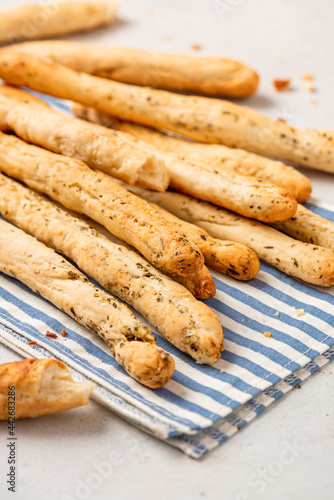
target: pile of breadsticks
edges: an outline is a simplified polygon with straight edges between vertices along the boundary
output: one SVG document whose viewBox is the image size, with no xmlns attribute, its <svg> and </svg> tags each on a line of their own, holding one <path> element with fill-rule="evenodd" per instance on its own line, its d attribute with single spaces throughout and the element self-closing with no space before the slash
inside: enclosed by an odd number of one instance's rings
<svg viewBox="0 0 334 500">
<path fill-rule="evenodd" d="M 7 85 L 0 86 L 0 213 L 14 225 L 0 220 L 0 271 L 17 278 L 105 340 L 118 363 L 135 379 L 152 389 L 162 387 L 173 374 L 174 362 L 171 356 L 157 345 L 151 330 L 137 319 L 123 301 L 135 308 L 171 343 L 200 363 L 212 364 L 219 358 L 223 343 L 223 332 L 218 319 L 204 303 L 196 299 L 215 296 L 215 283 L 206 265 L 239 280 L 249 280 L 259 272 L 259 258 L 289 275 L 314 285 L 334 286 L 334 224 L 314 215 L 301 205 L 311 194 L 311 185 L 308 179 L 294 168 L 266 157 L 274 157 L 334 173 L 334 140 L 330 132 L 293 128 L 280 121 L 275 122 L 245 107 L 205 96 L 247 96 L 256 90 L 258 79 L 255 72 L 242 64 L 224 59 L 153 53 L 131 49 L 80 45 L 69 42 L 45 41 L 14 45 L 0 50 L 0 76 Z M 74 101 L 75 119 L 52 109 L 43 101 L 16 87 L 24 87 L 53 96 Z M 101 284 L 102 290 L 89 281 L 86 274 Z M 192 92 L 203 96 L 182 95 L 173 91 Z M 167 132 L 179 134 L 178 139 Z"/>
</svg>

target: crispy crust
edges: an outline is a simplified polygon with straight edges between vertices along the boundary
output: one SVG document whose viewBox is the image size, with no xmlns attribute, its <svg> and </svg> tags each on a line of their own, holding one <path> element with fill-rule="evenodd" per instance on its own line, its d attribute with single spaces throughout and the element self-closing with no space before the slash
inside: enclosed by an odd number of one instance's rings
<svg viewBox="0 0 334 500">
<path fill-rule="evenodd" d="M 1 24 L 0 43 L 13 42 L 18 40 L 31 39 L 29 40 L 65 35 L 71 33 L 90 30 L 102 25 L 109 24 L 115 20 L 117 12 L 117 3 L 71 1 L 59 3 L 21 5 L 7 11 L 1 12 Z"/>
<path fill-rule="evenodd" d="M 112 132 L 101 126 L 86 123 L 53 110 L 44 102 L 35 97 L 13 87 L 0 85 L 0 128 L 4 131 L 14 132 L 24 140 L 54 152 L 77 158 L 83 161 L 94 169 L 98 169 L 131 184 L 135 184 L 160 191 L 166 190 L 169 183 L 169 176 L 163 161 L 145 142 L 134 139 L 130 134 L 114 131 Z"/>
<path fill-rule="evenodd" d="M 171 223 L 155 213 L 148 203 L 125 190 L 104 175 L 93 171 L 79 160 L 57 155 L 44 150 L 35 146 L 29 145 L 18 139 L 0 132 L 0 169 L 5 173 L 22 181 L 39 192 L 43 192 L 70 209 L 85 214 L 105 226 L 111 233 L 137 248 L 152 264 L 173 275 L 189 276 L 195 273 L 203 266 L 204 258 L 196 246 L 188 240 Z"/>
<path fill-rule="evenodd" d="M 285 223 L 275 224 L 273 227 L 283 232 L 296 239 L 326 248 L 330 250 L 334 251 L 334 223 L 325 219 L 320 216 L 315 214 L 301 205 L 298 205 L 298 209 L 297 212 L 293 218 L 284 222 Z"/>
<path fill-rule="evenodd" d="M 139 321 L 127 307 L 112 296 L 99 289 L 72 265 L 54 251 L 21 230 L 0 219 L 0 271 L 19 280 L 91 331 L 103 339 L 107 344 L 116 359 L 134 379 L 152 388 L 163 385 L 174 370 L 174 361 L 167 353 L 155 345 L 156 341 L 149 328 Z M 134 356 L 133 349 L 124 349 L 123 345 L 133 342 L 149 346 L 149 360 L 154 349 L 157 357 L 162 357 L 164 361 L 164 371 L 160 366 L 156 373 L 156 378 L 152 380 L 152 374 L 148 374 L 148 378 L 144 378 L 141 367 L 145 367 L 148 362 L 143 355 L 143 346 L 139 356 Z M 136 359 L 136 364 L 132 365 L 132 359 Z"/>
<path fill-rule="evenodd" d="M 160 213 L 165 218 L 172 222 L 192 241 L 196 244 L 201 251 L 207 264 L 218 271 L 228 275 L 239 280 L 244 281 L 251 279 L 259 272 L 259 260 L 255 252 L 249 248 L 231 241 L 225 241 L 211 237 L 205 230 L 193 224 L 184 221 L 172 214 L 155 203 L 156 193 L 136 187 L 132 187 L 121 184 L 135 194 L 142 197 L 151 203 L 152 207 Z"/>
<path fill-rule="evenodd" d="M 8 412 L 8 397 L 9 387 L 15 386 L 15 418 L 37 417 L 42 415 L 61 412 L 80 406 L 87 405 L 89 397 L 94 388 L 93 382 L 75 382 L 65 364 L 53 359 L 26 359 L 22 361 L 13 362 L 0 365 L 0 420 L 6 420 L 11 416 Z"/>
<path fill-rule="evenodd" d="M 206 266 L 202 266 L 204 267 L 197 273 L 191 276 L 187 277 L 173 277 L 173 279 L 189 290 L 196 298 L 201 299 L 208 299 L 214 297 L 216 293 L 216 287 L 214 281 L 210 272 Z"/>
<path fill-rule="evenodd" d="M 201 227 L 214 237 L 222 239 L 229 239 L 252 248 L 257 254 L 259 258 L 289 275 L 311 284 L 328 287 L 334 285 L 334 252 L 319 246 L 302 243 L 276 230 L 257 221 L 247 219 L 215 206 L 178 193 L 167 192 L 165 193 L 156 193 L 155 202 L 178 217 Z"/>
<path fill-rule="evenodd" d="M 262 156 L 239 149 L 213 144 L 203 144 L 179 139 L 150 128 L 121 121 L 103 112 L 75 103 L 72 108 L 76 115 L 89 121 L 95 123 L 131 134 L 139 139 L 147 142 L 160 150 L 188 158 L 196 162 L 205 163 L 206 168 L 218 173 L 229 171 L 244 175 L 256 177 L 264 181 L 287 189 L 296 199 L 300 203 L 304 202 L 311 196 L 312 186 L 310 180 L 296 169 L 281 162 L 271 160 Z"/>
<path fill-rule="evenodd" d="M 124 84 L 78 72 L 53 62 L 47 62 L 30 55 L 7 52 L 3 50 L 0 55 L 0 75 L 6 82 L 17 86 L 24 85 L 35 90 L 84 104 L 127 120 L 158 128 L 172 131 L 201 142 L 222 144 L 243 149 L 268 156 L 276 157 L 303 165 L 334 173 L 334 143 L 333 134 L 329 131 L 321 131 L 294 128 L 281 121 L 274 121 L 249 108 L 226 101 L 201 97 L 179 95 L 170 92 Z"/>
<path fill-rule="evenodd" d="M 97 75 L 126 83 L 167 89 L 177 91 L 195 92 L 213 96 L 245 97 L 251 95 L 257 90 L 259 78 L 256 72 L 249 67 L 239 62 L 225 58 L 204 56 L 200 57 L 171 53 L 147 51 L 132 48 L 99 46 L 94 45 L 89 46 L 67 41 L 47 41 L 43 42 L 30 42 L 11 47 L 13 51 L 26 53 L 49 59 L 79 71 Z"/>
<path fill-rule="evenodd" d="M 0 174 L 0 213 L 22 229 L 65 255 L 74 262 L 85 272 L 113 294 L 128 303 L 137 310 L 165 337 L 173 344 L 190 355 L 198 362 L 211 364 L 220 356 L 223 340 L 223 333 L 218 319 L 206 305 L 194 299 L 185 288 L 167 277 L 152 266 L 144 259 L 132 250 L 102 234 L 103 228 L 95 229 L 90 225 L 94 222 L 80 219 L 71 215 L 41 195 Z M 201 337 L 205 348 L 209 337 L 216 345 L 216 352 L 211 348 L 209 352 L 202 350 Z M 196 347 L 191 341 L 193 336 L 199 340 Z M 190 283 L 195 282 L 191 276 Z"/>
</svg>

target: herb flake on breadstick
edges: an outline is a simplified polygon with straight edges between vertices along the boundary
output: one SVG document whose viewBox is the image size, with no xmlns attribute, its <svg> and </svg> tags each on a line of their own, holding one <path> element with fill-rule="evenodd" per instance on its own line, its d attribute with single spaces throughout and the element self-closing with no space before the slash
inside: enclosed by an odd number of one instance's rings
<svg viewBox="0 0 334 500">
<path fill-rule="evenodd" d="M 44 102 L 33 96 L 16 88 L 0 85 L 0 129 L 13 132 L 27 142 L 35 144 L 51 151 L 80 159 L 92 168 L 98 169 L 131 184 L 135 184 L 160 191 L 166 190 L 169 183 L 169 177 L 162 158 L 150 150 L 145 142 L 134 139 L 130 134 L 114 131 L 109 131 L 105 128 L 100 126 L 86 123 L 53 110 Z"/>
<path fill-rule="evenodd" d="M 144 316 L 167 340 L 200 363 L 214 363 L 220 356 L 220 352 L 223 346 L 223 332 L 218 319 L 205 303 L 198 301 L 183 287 L 160 272 L 139 255 L 119 242 L 112 241 L 101 233 L 102 227 L 98 230 L 91 226 L 92 221 L 88 222 L 73 216 L 44 197 L 0 173 L 0 213 L 9 220 L 47 245 L 62 253 L 77 264 L 81 269 L 114 295 L 128 303 Z"/>
<path fill-rule="evenodd" d="M 221 208 L 181 194 L 172 192 L 160 193 L 152 193 L 151 200 L 178 217 L 201 227 L 215 238 L 232 240 L 249 247 L 253 249 L 260 259 L 289 275 L 311 284 L 328 287 L 334 285 L 334 252 L 318 246 L 300 242 L 280 232 L 273 228 L 256 221 L 245 218 Z"/>
<path fill-rule="evenodd" d="M 29 145 L 17 138 L 0 132 L 0 170 L 10 176 L 21 180 L 32 188 L 44 193 L 70 209 L 88 216 L 105 226 L 111 233 L 133 246 L 149 260 L 153 265 L 173 275 L 188 276 L 201 269 L 204 263 L 204 259 L 198 248 L 181 233 L 175 227 L 172 223 L 155 213 L 148 203 L 122 188 L 105 175 L 91 170 L 88 166 L 79 160 L 54 154 L 35 146 Z"/>
<path fill-rule="evenodd" d="M 58 97 L 72 100 L 98 109 L 123 119 L 151 126 L 155 128 L 168 130 L 201 142 L 222 144 L 243 149 L 263 155 L 279 158 L 299 164 L 334 173 L 334 140 L 332 131 L 320 131 L 308 129 L 297 129 L 281 121 L 276 121 L 264 116 L 249 108 L 226 101 L 202 97 L 181 95 L 165 91 L 141 87 L 120 83 L 78 72 L 53 62 L 47 62 L 31 55 L 7 52 L 3 50 L 0 55 L 0 76 L 8 83 L 18 86 L 26 86 L 32 89 Z"/>
<path fill-rule="evenodd" d="M 9 414 L 8 405 L 9 387 L 15 386 L 15 419 L 19 418 L 36 417 L 47 414 L 57 413 L 88 404 L 89 397 L 94 388 L 94 384 L 90 382 L 75 382 L 65 364 L 54 359 L 23 359 L 25 360 L 7 363 L 0 365 L 0 420 L 8 420 Z"/>
<path fill-rule="evenodd" d="M 159 388 L 166 384 L 174 370 L 174 362 L 169 354 L 155 345 L 156 341 L 149 328 L 139 321 L 127 307 L 112 296 L 97 287 L 92 283 L 79 271 L 62 257 L 46 246 L 21 230 L 0 219 L 0 271 L 19 280 L 91 331 L 103 339 L 111 350 L 116 360 L 134 379 L 151 388 Z"/>
<path fill-rule="evenodd" d="M 10 47 L 11 51 L 28 53 L 43 58 L 47 58 L 76 70 L 127 83 L 167 89 L 177 91 L 193 92 L 216 96 L 245 97 L 254 93 L 257 89 L 259 77 L 254 70 L 239 62 L 219 57 L 197 57 L 174 53 L 147 51 L 126 47 L 117 47 L 93 45 L 84 45 L 68 41 L 45 41 L 41 42 L 29 42 Z"/>
<path fill-rule="evenodd" d="M 33 4 L 16 6 L 10 10 L 1 12 L 1 22 L 0 43 L 13 42 L 19 40 L 31 40 L 56 36 L 60 36 L 80 31 L 87 31 L 103 25 L 110 24 L 115 20 L 117 12 L 117 4 L 96 1 L 92 2 L 72 1 L 70 2 L 43 2 L 43 4 Z"/>
<path fill-rule="evenodd" d="M 218 174 L 222 172 L 228 171 L 251 176 L 287 189 L 296 199 L 300 203 L 304 202 L 311 196 L 312 186 L 310 180 L 304 175 L 293 167 L 247 151 L 215 144 L 206 144 L 185 140 L 168 135 L 151 128 L 119 120 L 94 108 L 87 107 L 76 103 L 73 106 L 73 111 L 76 115 L 89 121 L 95 123 L 131 134 L 141 140 L 147 142 L 161 151 L 178 155 L 201 163 L 205 163 L 205 167 Z"/>
</svg>

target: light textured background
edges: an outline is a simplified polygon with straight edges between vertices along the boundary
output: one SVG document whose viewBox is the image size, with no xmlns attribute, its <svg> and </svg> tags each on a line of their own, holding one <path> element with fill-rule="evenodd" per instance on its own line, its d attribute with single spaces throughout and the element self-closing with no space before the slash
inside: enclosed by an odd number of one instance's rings
<svg viewBox="0 0 334 500">
<path fill-rule="evenodd" d="M 93 402 L 87 407 L 63 414 L 19 422 L 17 426 L 18 440 L 18 494 L 8 494 L 5 485 L 7 428 L 5 424 L 0 426 L 0 498 L 64 500 L 75 499 L 160 500 L 171 499 L 250 500 L 333 499 L 334 416 L 334 362 L 297 389 L 280 400 L 254 422 L 202 461 L 196 462 L 174 449 L 139 431 Z M 292 125 L 333 129 L 334 104 L 333 29 L 334 3 L 329 0 L 220 0 L 121 0 L 121 19 L 115 27 L 72 38 L 91 43 L 126 44 L 144 48 L 190 52 L 193 44 L 201 44 L 201 54 L 217 54 L 239 59 L 255 67 L 261 75 L 261 85 L 258 95 L 244 102 L 269 116 L 286 118 Z M 326 174 L 307 171 L 314 184 L 314 197 L 334 203 L 334 177 Z M 277 94 L 271 85 L 274 78 L 292 78 L 293 90 Z M 315 76 L 316 93 L 306 92 L 301 76 L 308 72 Z M 17 355 L 0 346 L 0 362 L 18 359 Z M 0 0 L 3 9 L 20 1 Z"/>
</svg>

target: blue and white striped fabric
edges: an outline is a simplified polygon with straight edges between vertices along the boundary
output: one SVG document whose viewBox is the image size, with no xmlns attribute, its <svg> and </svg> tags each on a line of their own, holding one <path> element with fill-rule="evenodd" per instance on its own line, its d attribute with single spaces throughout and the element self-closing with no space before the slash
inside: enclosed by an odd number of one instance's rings
<svg viewBox="0 0 334 500">
<path fill-rule="evenodd" d="M 213 366 L 201 366 L 157 335 L 158 344 L 173 355 L 176 362 L 175 375 L 163 389 L 152 391 L 132 380 L 112 358 L 106 345 L 98 338 L 14 279 L 0 274 L 0 335 L 2 342 L 26 356 L 35 357 L 54 357 L 64 361 L 77 379 L 89 379 L 96 383 L 95 399 L 135 425 L 176 447 L 192 457 L 199 458 L 223 442 L 252 420 L 273 402 L 309 376 L 334 357 L 334 290 L 305 285 L 262 263 L 261 271 L 257 277 L 249 282 L 240 282 L 214 272 L 217 289 L 216 297 L 206 302 L 219 317 L 225 332 L 225 348 L 219 361 Z M 315 201 L 307 207 L 334 222 L 334 207 L 322 206 Z M 59 333 L 64 327 L 68 334 L 55 340 L 44 336 L 47 330 Z M 63 111 L 68 109 L 66 104 L 59 103 Z M 296 314 L 298 309 L 304 309 L 304 315 Z M 264 336 L 264 332 L 271 332 L 271 338 Z M 32 340 L 38 343 L 34 346 L 27 343 Z"/>
</svg>

